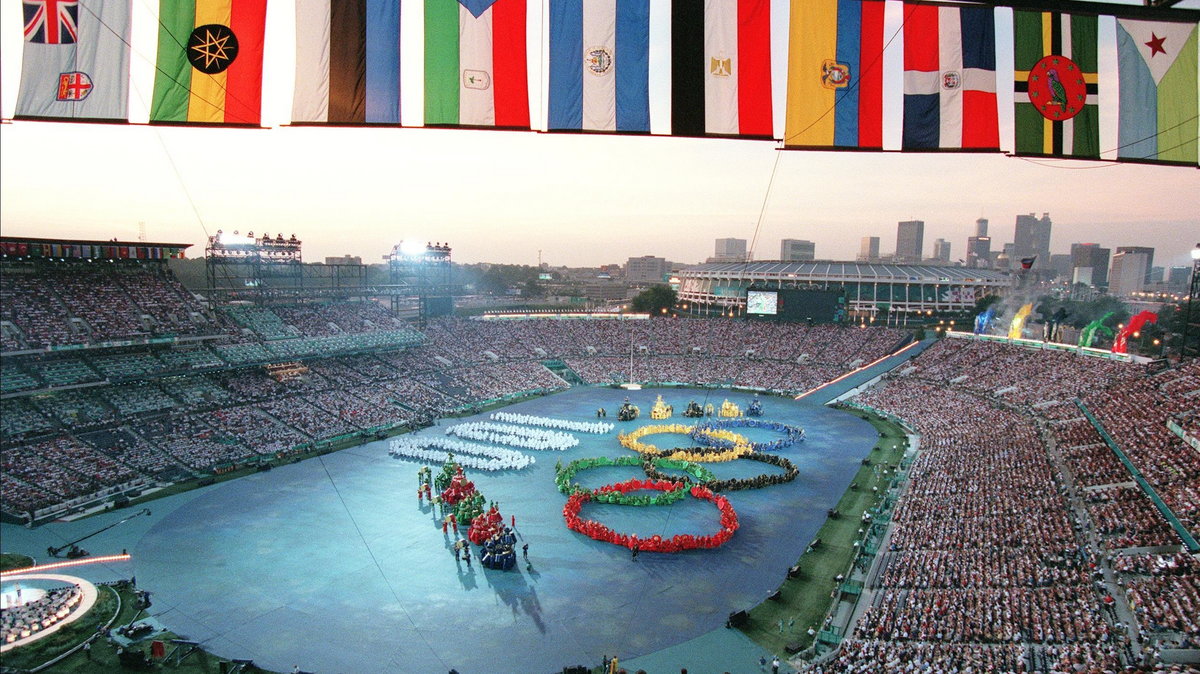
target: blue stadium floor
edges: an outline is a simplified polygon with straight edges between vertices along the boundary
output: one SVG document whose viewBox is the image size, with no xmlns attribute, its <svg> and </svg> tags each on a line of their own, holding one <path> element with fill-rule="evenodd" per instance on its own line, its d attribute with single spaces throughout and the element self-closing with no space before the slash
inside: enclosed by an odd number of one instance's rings
<svg viewBox="0 0 1200 674">
<path fill-rule="evenodd" d="M 757 669 L 758 648 L 737 632 L 721 629 L 729 613 L 758 604 L 779 585 L 847 486 L 878 436 L 872 426 L 856 417 L 808 402 L 766 397 L 766 418 L 805 427 L 808 439 L 780 452 L 799 466 L 802 475 L 790 484 L 728 494 L 742 525 L 729 544 L 719 549 L 670 555 L 643 553 L 635 562 L 627 549 L 591 540 L 566 529 L 561 512 L 566 499 L 554 488 L 554 462 L 592 456 L 625 454 L 612 433 L 602 436 L 579 434 L 581 445 L 565 452 L 537 452 L 537 464 L 517 473 L 467 472 L 484 495 L 516 518 L 521 543 L 528 543 L 530 566 L 505 573 L 455 560 L 430 505 L 417 506 L 417 464 L 389 457 L 385 440 L 150 503 L 154 516 L 136 518 L 82 544 L 96 555 L 130 550 L 132 563 L 79 568 L 77 573 L 96 582 L 135 574 L 139 586 L 154 593 L 151 613 L 164 625 L 222 656 L 248 658 L 274 671 L 359 672 L 553 672 L 571 664 L 598 665 L 605 654 L 650 671 L 735 672 Z M 643 534 L 712 533 L 718 527 L 715 507 L 689 498 L 671 506 L 646 508 L 588 504 L 582 513 L 621 531 Z M 599 405 L 614 413 L 626 391 L 585 388 L 515 404 L 506 410 L 591 421 Z M 128 510 L 70 523 L 57 523 L 34 530 L 4 526 L 4 550 L 37 553 L 129 515 Z M 647 389 L 628 393 L 644 418 L 617 427 L 628 430 L 651 422 L 646 414 L 658 392 L 679 411 L 705 391 Z M 641 475 L 638 468 L 603 468 L 577 476 L 588 487 Z M 774 467 L 742 461 L 710 466 L 719 477 L 748 477 Z M 689 444 L 685 435 L 647 437 L 661 447 Z M 726 397 L 745 408 L 749 394 L 712 392 L 714 405 Z M 751 440 L 770 439 L 774 434 L 752 429 Z M 442 433 L 448 422 L 423 432 Z"/>
</svg>

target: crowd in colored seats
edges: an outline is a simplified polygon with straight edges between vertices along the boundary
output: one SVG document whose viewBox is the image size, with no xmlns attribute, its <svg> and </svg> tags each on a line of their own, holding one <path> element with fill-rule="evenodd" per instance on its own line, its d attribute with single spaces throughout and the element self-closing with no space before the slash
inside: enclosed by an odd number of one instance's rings
<svg viewBox="0 0 1200 674">
<path fill-rule="evenodd" d="M 886 671 L 1117 671 L 1125 667 L 1163 667 L 1154 657 L 1158 647 L 1197 646 L 1200 609 L 1200 564 L 1181 550 L 1179 537 L 1074 402 L 1080 398 L 1190 531 L 1197 532 L 1194 509 L 1200 456 L 1166 428 L 1166 419 L 1179 417 L 1200 401 L 1196 363 L 1149 375 L 1141 365 L 969 340 L 947 339 L 930 348 L 904 373 L 857 397 L 855 402 L 902 418 L 919 433 L 921 452 L 909 471 L 907 487 L 892 516 L 887 548 L 881 554 L 869 604 L 840 649 L 808 671 L 869 671 L 882 662 Z M 1116 602 L 1130 606 L 1136 624 L 1129 626 L 1117 619 Z M 1103 583 L 1105 568 L 1117 582 Z"/>
</svg>

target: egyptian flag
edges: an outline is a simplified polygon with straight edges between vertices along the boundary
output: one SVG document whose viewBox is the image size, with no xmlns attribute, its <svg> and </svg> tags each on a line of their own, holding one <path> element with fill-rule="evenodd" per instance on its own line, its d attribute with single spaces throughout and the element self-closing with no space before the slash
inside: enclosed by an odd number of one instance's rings
<svg viewBox="0 0 1200 674">
<path fill-rule="evenodd" d="M 1198 158 L 1198 77 L 1197 24 L 1141 21 L 1117 19 L 1119 98 L 1118 133 L 1118 159 L 1125 160 L 1196 165 Z"/>
<path fill-rule="evenodd" d="M 261 117 L 262 69 L 266 0 L 161 0 L 159 14 L 158 62 L 150 116 L 151 123 L 186 123 L 248 125 L 259 126 Z"/>
<path fill-rule="evenodd" d="M 528 96 L 526 41 L 526 0 L 424 0 L 425 69 L 424 86 L 424 124 L 429 125 L 465 125 L 529 129 L 530 124 Z"/>
<path fill-rule="evenodd" d="M 904 3 L 904 97 L 902 150 L 937 150 L 958 149 L 997 150 L 999 146 L 996 83 L 994 14 L 991 7 L 946 6 Z"/>
<path fill-rule="evenodd" d="M 649 91 L 649 3 L 644 0 L 550 0 L 550 25 L 548 113 L 548 129 L 646 133 L 650 132 Z"/>
<path fill-rule="evenodd" d="M 715 135 L 769 138 L 773 135 L 771 89 L 770 38 L 770 0 L 672 0 L 672 134 L 687 136 Z"/>
<path fill-rule="evenodd" d="M 1033 256 L 1031 257 L 1020 258 L 1020 263 L 1022 270 L 1030 270 L 1036 261 L 1037 256 Z"/>
<path fill-rule="evenodd" d="M 366 124 L 400 124 L 400 0 L 296 0 L 296 72 L 292 118 L 295 123 Z"/>
<path fill-rule="evenodd" d="M 882 148 L 884 2 L 871 0 L 792 0 L 789 52 L 785 146 L 827 148 Z"/>
<path fill-rule="evenodd" d="M 1099 142 L 1097 34 L 1097 16 L 1015 10 L 1014 15 L 1014 50 L 1015 154 L 1099 158 Z"/>
</svg>

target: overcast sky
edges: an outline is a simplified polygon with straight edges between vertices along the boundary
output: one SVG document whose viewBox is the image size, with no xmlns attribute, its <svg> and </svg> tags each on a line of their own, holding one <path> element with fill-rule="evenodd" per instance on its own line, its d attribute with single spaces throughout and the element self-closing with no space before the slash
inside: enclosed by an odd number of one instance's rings
<svg viewBox="0 0 1200 674">
<path fill-rule="evenodd" d="M 756 238 L 755 258 L 776 259 L 781 237 L 815 240 L 821 259 L 854 259 L 861 236 L 879 235 L 884 254 L 894 249 L 897 220 L 923 219 L 927 256 L 936 237 L 952 241 L 952 259 L 962 258 L 977 217 L 989 218 L 994 249 L 1011 240 L 1016 214 L 1048 212 L 1054 222 L 1052 252 L 1065 252 L 1073 241 L 1156 247 L 1155 265 L 1183 264 L 1200 238 L 1200 170 L 1098 162 L 1021 159 L 1000 155 L 803 152 L 779 152 L 773 142 L 425 129 L 287 128 L 294 75 L 294 3 L 270 0 L 265 66 L 264 125 L 272 128 L 256 130 L 13 122 L 0 127 L 0 224 L 5 235 L 136 240 L 143 222 L 147 240 L 195 243 L 189 257 L 201 256 L 204 237 L 219 229 L 294 234 L 305 241 L 305 260 L 350 253 L 376 262 L 404 237 L 451 243 L 456 261 L 536 264 L 592 266 L 647 254 L 694 263 L 712 254 L 716 237 Z M 145 122 L 152 88 L 157 6 L 152 0 L 134 1 L 131 115 L 134 122 Z M 0 114 L 11 119 L 16 98 L 22 41 L 20 1 L 0 2 Z M 669 121 L 669 29 L 666 0 L 652 0 L 652 119 Z M 420 3 L 404 3 L 404 123 L 420 120 Z M 781 132 L 787 1 L 774 0 L 777 133 Z M 542 21 L 539 3 L 530 0 L 531 104 L 538 119 L 542 62 L 535 29 Z M 1002 145 L 1011 148 L 1011 64 L 999 71 Z M 1011 51 L 1011 12 L 997 10 L 1001 65 Z M 1115 68 L 1115 46 L 1102 50 L 1101 97 L 1112 91 L 1104 72 Z M 1104 115 L 1101 147 L 1116 146 L 1115 118 Z M 885 143 L 898 146 L 899 117 L 887 114 Z M 889 7 L 888 35 L 899 26 L 897 7 Z M 1112 41 L 1113 22 L 1101 20 L 1101 40 Z M 1200 0 L 1186 0 L 1180 7 L 1200 8 Z M 898 38 L 888 55 L 900 53 Z"/>
</svg>

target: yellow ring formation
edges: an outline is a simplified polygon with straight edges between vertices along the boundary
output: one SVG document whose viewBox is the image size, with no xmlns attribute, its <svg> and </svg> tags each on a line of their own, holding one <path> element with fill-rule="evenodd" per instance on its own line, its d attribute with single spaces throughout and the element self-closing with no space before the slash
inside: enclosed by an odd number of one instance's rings
<svg viewBox="0 0 1200 674">
<path fill-rule="evenodd" d="M 718 452 L 697 452 L 686 449 L 680 449 L 665 456 L 667 459 L 696 462 L 722 462 L 736 460 L 754 451 L 748 439 L 741 435 L 725 429 L 707 429 L 700 432 L 706 436 L 732 443 L 733 448 Z M 626 434 L 618 434 L 618 440 L 623 447 L 644 454 L 650 454 L 656 456 L 664 456 L 662 451 L 652 444 L 640 442 L 640 438 L 650 435 L 668 433 L 687 435 L 695 429 L 694 425 L 674 424 L 644 426 Z"/>
</svg>

